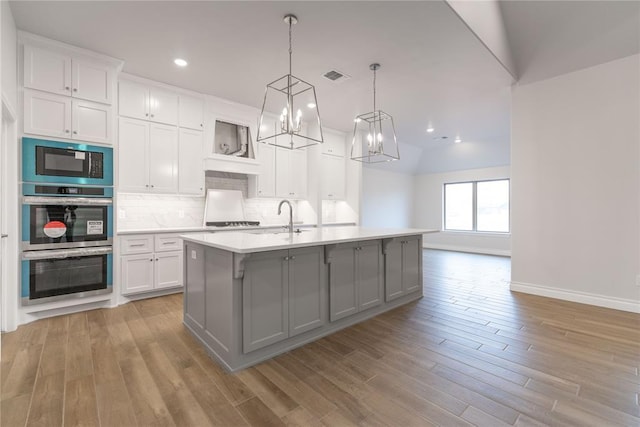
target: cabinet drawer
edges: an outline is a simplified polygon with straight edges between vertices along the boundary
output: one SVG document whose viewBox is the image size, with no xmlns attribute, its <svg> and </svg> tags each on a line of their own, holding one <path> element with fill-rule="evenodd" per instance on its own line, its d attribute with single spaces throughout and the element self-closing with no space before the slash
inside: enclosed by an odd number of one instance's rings
<svg viewBox="0 0 640 427">
<path fill-rule="evenodd" d="M 155 251 L 158 252 L 180 250 L 182 250 L 182 239 L 174 235 L 155 235 Z"/>
<path fill-rule="evenodd" d="M 150 253 L 154 251 L 153 240 L 153 235 L 143 235 L 141 236 L 126 236 L 120 238 L 120 247 L 121 255 L 136 254 L 146 253 Z"/>
</svg>

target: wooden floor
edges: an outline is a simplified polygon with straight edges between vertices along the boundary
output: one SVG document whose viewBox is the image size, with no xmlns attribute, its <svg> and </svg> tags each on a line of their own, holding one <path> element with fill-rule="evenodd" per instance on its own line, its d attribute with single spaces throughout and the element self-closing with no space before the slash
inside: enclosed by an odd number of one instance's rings
<svg viewBox="0 0 640 427">
<path fill-rule="evenodd" d="M 144 300 L 112 309 L 97 310 L 34 322 L 2 336 L 1 426 L 43 425 L 126 426 L 175 425 L 179 426 L 294 425 L 309 426 L 386 425 L 391 426 L 458 425 L 579 426 L 640 425 L 639 387 L 640 343 L 640 315 L 508 292 L 510 262 L 508 258 L 425 250 L 425 298 L 234 375 L 226 374 L 209 358 L 181 324 L 182 302 L 180 295 Z"/>
</svg>

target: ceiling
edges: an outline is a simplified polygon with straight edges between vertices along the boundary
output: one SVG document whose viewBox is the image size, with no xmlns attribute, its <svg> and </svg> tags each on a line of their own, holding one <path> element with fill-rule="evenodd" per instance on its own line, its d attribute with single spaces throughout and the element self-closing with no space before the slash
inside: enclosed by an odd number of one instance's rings
<svg viewBox="0 0 640 427">
<path fill-rule="evenodd" d="M 56 2 L 13 1 L 11 7 L 17 28 L 125 60 L 125 72 L 260 108 L 265 84 L 287 73 L 287 27 L 281 17 L 291 12 L 300 18 L 293 31 L 293 73 L 315 85 L 324 126 L 351 132 L 355 115 L 372 110 L 372 76 L 369 63 L 381 63 L 377 81 L 378 108 L 394 116 L 402 160 L 376 166 L 384 169 L 409 173 L 439 172 L 509 164 L 510 90 L 512 77 L 444 1 L 357 1 L 353 2 L 321 1 L 277 2 L 102 1 Z M 517 71 L 528 82 L 557 75 L 638 52 L 636 2 L 527 2 L 513 1 L 500 4 Z M 321 74 L 334 68 L 352 77 L 339 84 L 324 79 Z M 171 62 L 178 56 L 190 62 L 188 68 L 180 69 Z M 435 128 L 433 135 L 425 132 L 429 124 Z M 453 144 L 454 137 L 461 136 L 463 143 Z M 447 135 L 447 142 L 433 139 Z"/>
</svg>

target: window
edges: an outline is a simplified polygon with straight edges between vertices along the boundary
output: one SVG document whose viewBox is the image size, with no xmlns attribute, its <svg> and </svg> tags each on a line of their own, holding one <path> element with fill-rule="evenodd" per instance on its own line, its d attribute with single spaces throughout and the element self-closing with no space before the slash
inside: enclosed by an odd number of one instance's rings
<svg viewBox="0 0 640 427">
<path fill-rule="evenodd" d="M 480 181 L 444 184 L 444 230 L 490 232 L 509 232 L 510 213 L 509 208 L 509 179 Z"/>
</svg>

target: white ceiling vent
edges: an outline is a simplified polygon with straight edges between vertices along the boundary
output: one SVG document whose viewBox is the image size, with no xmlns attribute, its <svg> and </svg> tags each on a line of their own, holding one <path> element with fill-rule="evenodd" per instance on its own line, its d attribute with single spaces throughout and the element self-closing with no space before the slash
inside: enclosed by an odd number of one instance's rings
<svg viewBox="0 0 640 427">
<path fill-rule="evenodd" d="M 323 77 L 335 83 L 341 83 L 351 78 L 351 76 L 347 75 L 344 73 L 335 69 L 333 69 L 323 74 Z"/>
</svg>

